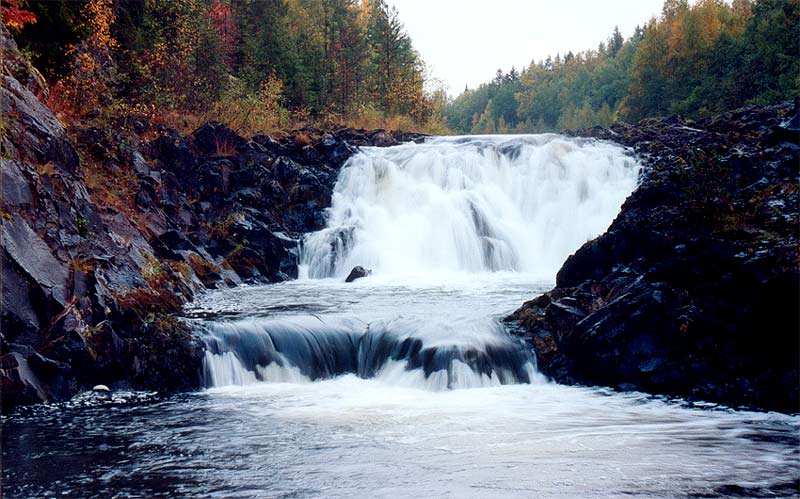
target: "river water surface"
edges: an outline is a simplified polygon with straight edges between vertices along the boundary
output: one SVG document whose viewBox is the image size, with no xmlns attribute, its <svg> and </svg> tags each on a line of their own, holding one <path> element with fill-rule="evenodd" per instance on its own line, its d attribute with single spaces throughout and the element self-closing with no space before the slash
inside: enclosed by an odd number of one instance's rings
<svg viewBox="0 0 800 499">
<path fill-rule="evenodd" d="M 742 411 L 593 387 L 568 387 L 547 382 L 536 370 L 534 358 L 523 343 L 506 332 L 499 320 L 529 299 L 550 289 L 561 262 L 582 243 L 605 230 L 636 183 L 638 164 L 616 146 L 550 136 L 436 139 L 427 144 L 365 150 L 345 167 L 336 188 L 327 228 L 306 238 L 300 261 L 300 279 L 286 283 L 209 292 L 185 311 L 207 349 L 203 367 L 204 391 L 162 398 L 152 394 L 116 392 L 109 403 L 84 395 L 67 404 L 28 409 L 2 421 L 3 498 L 149 498 L 154 497 L 301 498 L 796 497 L 800 472 L 800 416 Z M 343 279 L 356 263 L 373 268 L 373 275 L 347 285 Z"/>
</svg>

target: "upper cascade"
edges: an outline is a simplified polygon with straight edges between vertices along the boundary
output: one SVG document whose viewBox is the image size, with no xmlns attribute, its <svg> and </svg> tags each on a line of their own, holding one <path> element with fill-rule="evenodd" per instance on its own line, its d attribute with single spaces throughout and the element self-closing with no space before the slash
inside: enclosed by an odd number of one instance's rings
<svg viewBox="0 0 800 499">
<path fill-rule="evenodd" d="M 365 148 L 347 162 L 336 185 L 326 228 L 307 237 L 302 249 L 300 274 L 311 278 L 344 277 L 357 264 L 374 270 L 376 274 L 395 275 L 516 271 L 551 279 L 567 257 L 588 240 L 605 231 L 619 211 L 622 202 L 635 189 L 640 165 L 621 147 L 605 142 L 549 134 L 520 136 L 435 137 L 421 144 L 407 144 L 386 148 Z"/>
</svg>

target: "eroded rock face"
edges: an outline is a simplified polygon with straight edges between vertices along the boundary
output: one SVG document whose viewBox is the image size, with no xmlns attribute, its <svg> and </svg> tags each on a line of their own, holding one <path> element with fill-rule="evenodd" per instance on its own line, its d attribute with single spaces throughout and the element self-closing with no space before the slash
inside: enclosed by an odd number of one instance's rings
<svg viewBox="0 0 800 499">
<path fill-rule="evenodd" d="M 43 80 L 18 52 L 7 32 L 0 24 L 0 48 L 3 52 L 0 92 L 4 131 L 0 136 L 0 263 L 3 272 L 0 332 L 0 379 L 4 412 L 21 403 L 61 399 L 98 384 L 160 390 L 192 389 L 198 386 L 202 353 L 187 325 L 177 318 L 183 304 L 204 290 L 253 282 L 276 282 L 297 277 L 298 236 L 325 226 L 324 214 L 341 166 L 361 145 L 390 144 L 422 137 L 414 134 L 343 129 L 325 133 L 314 129 L 299 130 L 276 138 L 263 135 L 247 139 L 218 123 L 208 123 L 187 136 L 135 116 L 101 124 L 79 123 L 67 130 L 37 98 L 47 93 Z"/>
<path fill-rule="evenodd" d="M 67 136 L 65 128 L 52 114 L 30 91 L 11 76 L 0 76 L 2 80 L 0 87 L 0 109 L 13 125 L 4 130 L 0 145 L 6 152 L 6 157 L 12 157 L 31 162 L 42 164 L 50 163 L 67 172 L 74 173 L 78 163 L 78 156 Z"/>
<path fill-rule="evenodd" d="M 611 140 L 633 148 L 646 164 L 640 183 L 606 233 L 581 247 L 559 270 L 556 289 L 523 305 L 507 320 L 513 332 L 529 339 L 537 355 L 540 370 L 558 382 L 608 386 L 788 412 L 798 412 L 798 330 L 798 307 L 800 303 L 798 260 L 800 134 L 780 125 L 792 122 L 798 110 L 788 104 L 766 108 L 746 108 L 714 118 L 692 122 L 678 118 L 645 120 L 637 124 L 579 131 L 576 135 Z"/>
</svg>

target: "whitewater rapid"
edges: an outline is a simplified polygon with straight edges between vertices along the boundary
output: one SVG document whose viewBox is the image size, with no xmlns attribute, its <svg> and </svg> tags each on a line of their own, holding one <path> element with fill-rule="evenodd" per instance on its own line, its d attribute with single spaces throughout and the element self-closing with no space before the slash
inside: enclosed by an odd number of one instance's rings
<svg viewBox="0 0 800 499">
<path fill-rule="evenodd" d="M 608 226 L 635 185 L 639 166 L 623 150 L 608 144 L 550 136 L 434 139 L 425 144 L 366 150 L 352 158 L 341 173 L 326 229 L 307 236 L 303 258 L 305 278 L 267 286 L 246 286 L 208 292 L 185 310 L 206 347 L 204 369 L 207 390 L 136 402 L 115 391 L 109 404 L 82 408 L 48 406 L 2 423 L 3 487 L 9 497 L 153 498 L 157 497 L 262 498 L 532 498 L 796 497 L 800 472 L 800 416 L 748 412 L 599 388 L 564 386 L 544 381 L 525 345 L 505 332 L 500 319 L 526 301 L 552 288 L 554 275 L 567 255 Z M 356 264 L 374 268 L 373 275 L 345 284 L 344 275 Z"/>
<path fill-rule="evenodd" d="M 499 319 L 525 301 L 546 290 L 566 256 L 607 228 L 638 181 L 639 165 L 624 149 L 608 143 L 551 135 L 432 138 L 421 144 L 410 143 L 388 148 L 364 148 L 344 165 L 334 190 L 326 228 L 304 237 L 299 264 L 299 280 L 278 286 L 212 293 L 190 307 L 206 316 L 224 316 L 226 320 L 204 320 L 196 328 L 206 347 L 203 376 L 208 387 L 271 382 L 307 383 L 352 374 L 364 379 L 378 379 L 390 385 L 440 390 L 545 382 L 527 345 L 508 334 Z M 372 276 L 347 285 L 343 279 L 356 264 L 373 269 Z M 248 304 L 239 314 L 230 311 L 242 302 Z"/>
<path fill-rule="evenodd" d="M 407 144 L 389 148 L 366 148 L 350 160 L 340 174 L 329 211 L 328 228 L 308 236 L 304 242 L 300 270 L 310 278 L 343 277 L 357 264 L 373 269 L 375 273 L 403 277 L 416 274 L 450 274 L 455 272 L 510 271 L 529 273 L 550 280 L 566 258 L 588 240 L 605 231 L 619 210 L 622 203 L 635 187 L 639 168 L 637 162 L 617 145 L 553 135 L 526 136 L 439 137 L 422 144 Z"/>
</svg>

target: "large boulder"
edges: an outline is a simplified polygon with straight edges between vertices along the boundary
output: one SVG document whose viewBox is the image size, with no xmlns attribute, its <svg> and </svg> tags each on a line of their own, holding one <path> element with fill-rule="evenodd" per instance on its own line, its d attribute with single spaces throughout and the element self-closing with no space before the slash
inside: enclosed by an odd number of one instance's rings
<svg viewBox="0 0 800 499">
<path fill-rule="evenodd" d="M 793 412 L 800 410 L 798 395 L 800 274 L 798 270 L 800 184 L 797 167 L 800 162 L 800 146 L 796 139 L 776 140 L 773 132 L 794 112 L 789 104 L 767 108 L 749 108 L 692 123 L 678 118 L 645 120 L 635 125 L 614 125 L 607 134 L 592 128 L 585 135 L 609 137 L 647 157 L 640 183 L 606 233 L 584 245 L 569 258 L 558 273 L 556 289 L 525 304 L 507 320 L 511 331 L 527 339 L 537 355 L 539 370 L 558 382 L 609 386 L 624 390 L 638 390 L 734 405 Z"/>
<path fill-rule="evenodd" d="M 19 51 L 5 28 L 0 24 L 0 107 L 4 117 L 0 145 L 0 264 L 3 272 L 0 312 L 0 372 L 3 411 L 11 410 L 16 404 L 61 399 L 99 382 L 160 390 L 192 389 L 198 386 L 202 353 L 187 324 L 177 318 L 183 304 L 206 289 L 249 282 L 276 282 L 296 277 L 300 235 L 323 227 L 338 173 L 357 145 L 388 145 L 420 136 L 382 131 L 337 130 L 329 133 L 309 128 L 274 137 L 259 135 L 248 141 L 221 123 L 208 123 L 187 136 L 143 116 L 130 115 L 99 119 L 99 112 L 90 112 L 66 128 L 41 101 L 48 93 L 43 79 Z"/>
</svg>

